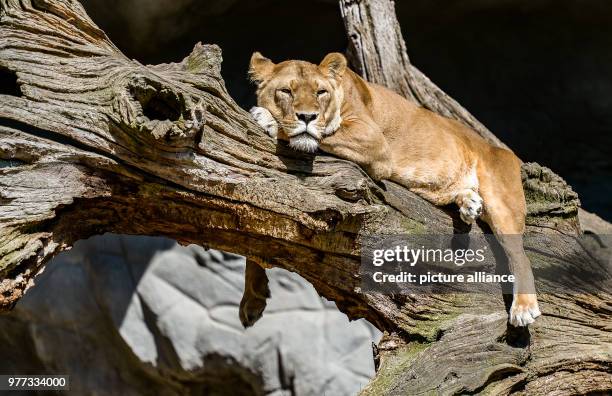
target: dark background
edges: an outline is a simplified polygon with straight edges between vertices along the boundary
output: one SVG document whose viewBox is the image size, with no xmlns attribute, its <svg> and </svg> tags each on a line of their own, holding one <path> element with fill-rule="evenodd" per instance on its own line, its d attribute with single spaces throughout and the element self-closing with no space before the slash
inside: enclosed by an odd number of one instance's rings
<svg viewBox="0 0 612 396">
<path fill-rule="evenodd" d="M 412 62 L 437 84 L 469 110 L 526 161 L 535 161 L 551 168 L 565 178 L 580 195 L 584 208 L 612 220 L 612 74 L 612 2 L 607 0 L 400 0 L 395 3 Z M 230 93 L 245 109 L 254 104 L 253 87 L 245 80 L 249 57 L 255 49 L 276 61 L 293 58 L 318 62 L 328 52 L 346 50 L 346 38 L 337 3 L 333 0 L 207 0 L 83 0 L 84 5 L 93 19 L 128 56 L 150 64 L 179 61 L 190 52 L 196 42 L 217 43 L 224 53 L 223 74 Z"/>
</svg>

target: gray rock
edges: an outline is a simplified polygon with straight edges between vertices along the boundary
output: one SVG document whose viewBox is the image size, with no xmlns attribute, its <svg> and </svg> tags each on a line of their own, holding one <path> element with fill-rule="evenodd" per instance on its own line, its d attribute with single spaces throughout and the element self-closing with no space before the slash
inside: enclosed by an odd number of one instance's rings
<svg viewBox="0 0 612 396">
<path fill-rule="evenodd" d="M 185 395 L 192 394 L 227 395 L 355 395 L 374 374 L 371 343 L 379 337 L 378 331 L 365 321 L 350 322 L 332 303 L 322 300 L 311 285 L 295 274 L 278 269 L 268 270 L 272 296 L 262 319 L 251 328 L 244 330 L 237 316 L 243 288 L 244 259 L 238 256 L 194 246 L 182 247 L 167 239 L 108 235 L 77 243 L 71 252 L 58 256 L 37 280 L 38 286 L 32 289 L 11 313 L 0 318 L 0 372 L 20 374 L 70 374 L 71 395 Z"/>
</svg>

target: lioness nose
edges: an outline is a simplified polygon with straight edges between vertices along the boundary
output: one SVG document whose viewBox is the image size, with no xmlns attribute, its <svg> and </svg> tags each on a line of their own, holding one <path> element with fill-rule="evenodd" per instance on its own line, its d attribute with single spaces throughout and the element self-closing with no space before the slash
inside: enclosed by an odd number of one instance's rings
<svg viewBox="0 0 612 396">
<path fill-rule="evenodd" d="M 299 112 L 297 113 L 296 114 L 297 118 L 307 124 L 311 121 L 315 120 L 318 116 L 318 113 L 307 113 Z"/>
</svg>

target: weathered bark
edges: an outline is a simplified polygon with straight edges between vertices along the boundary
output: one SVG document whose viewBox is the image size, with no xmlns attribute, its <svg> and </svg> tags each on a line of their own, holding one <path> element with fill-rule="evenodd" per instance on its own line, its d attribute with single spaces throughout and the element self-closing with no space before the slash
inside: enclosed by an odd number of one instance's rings
<svg viewBox="0 0 612 396">
<path fill-rule="evenodd" d="M 604 360 L 610 360 L 612 349 L 610 331 L 612 327 L 609 295 L 601 301 L 606 307 L 601 318 L 605 323 L 603 337 L 592 339 L 586 348 L 576 348 L 572 359 L 557 350 L 575 342 L 576 331 L 571 331 L 572 336 L 548 340 L 553 333 L 561 334 L 563 325 L 547 335 L 538 331 L 532 341 L 523 340 L 521 347 L 529 348 L 512 359 L 507 355 L 500 359 L 499 342 L 504 329 L 495 327 L 481 317 L 482 326 L 475 323 L 465 323 L 440 336 L 437 342 L 424 350 L 421 344 L 398 339 L 392 335 L 382 340 L 378 358 L 382 364 L 370 386 L 362 394 L 471 394 L 476 393 L 499 394 L 519 393 L 532 394 L 577 394 L 612 391 L 612 375 L 609 367 L 602 372 L 601 368 L 606 366 L 585 364 L 582 358 L 598 360 L 597 354 L 592 355 L 586 350 L 604 350 Z M 339 4 L 349 40 L 348 56 L 354 69 L 368 80 L 388 87 L 428 109 L 461 122 L 477 131 L 489 143 L 501 147 L 508 147 L 465 109 L 440 89 L 410 62 L 392 0 L 340 0 Z M 527 180 L 524 185 L 529 205 L 528 223 L 533 227 L 569 231 L 573 225 L 549 222 L 547 213 L 555 213 L 565 218 L 574 216 L 573 209 L 549 206 L 549 202 L 557 190 L 568 194 L 561 201 L 573 200 L 574 196 L 559 183 L 560 178 L 551 171 L 536 164 L 524 164 L 525 175 L 540 175 L 539 179 L 553 181 L 557 189 Z M 580 220 L 585 222 L 583 229 L 608 233 L 611 225 L 579 208 Z M 559 308 L 593 296 L 566 296 L 553 302 Z M 569 320 L 579 321 L 581 314 Z M 550 366 L 551 357 L 557 361 Z"/>
<path fill-rule="evenodd" d="M 324 155 L 307 156 L 276 145 L 229 96 L 220 75 L 221 51 L 215 46 L 198 45 L 181 63 L 144 66 L 123 56 L 74 0 L 0 0 L 0 70 L 17 78 L 18 91 L 2 89 L 0 96 L 0 271 L 0 309 L 9 309 L 18 301 L 47 261 L 79 239 L 106 232 L 167 236 L 184 243 L 195 243 L 245 255 L 251 260 L 285 268 L 301 274 L 352 318 L 363 317 L 407 344 L 392 355 L 403 363 L 383 372 L 370 388 L 403 394 L 424 392 L 461 393 L 497 390 L 539 390 L 540 382 L 554 380 L 563 388 L 578 380 L 577 391 L 609 389 L 611 355 L 609 290 L 595 295 L 563 296 L 554 284 L 540 284 L 542 317 L 533 328 L 531 348 L 515 347 L 514 341 L 506 341 L 506 316 L 502 294 L 455 296 L 365 294 L 359 291 L 360 237 L 378 233 L 452 233 L 460 222 L 453 208 L 436 208 L 394 183 L 375 184 L 357 165 Z M 525 167 L 525 183 L 529 199 L 531 230 L 577 232 L 577 197 L 557 176 L 533 164 Z M 575 243 L 568 246 L 535 246 L 541 254 L 535 264 L 548 269 L 565 268 L 572 259 L 596 266 L 588 248 Z M 471 232 L 482 232 L 477 225 Z"/>
</svg>

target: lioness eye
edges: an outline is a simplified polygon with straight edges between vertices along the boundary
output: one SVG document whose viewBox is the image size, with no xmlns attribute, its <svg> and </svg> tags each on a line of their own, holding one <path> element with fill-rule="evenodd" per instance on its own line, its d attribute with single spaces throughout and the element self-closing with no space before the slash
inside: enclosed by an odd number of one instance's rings
<svg viewBox="0 0 612 396">
<path fill-rule="evenodd" d="M 287 94 L 291 95 L 291 90 L 286 88 L 281 88 L 283 89 L 279 89 L 279 91 L 285 94 Z"/>
<path fill-rule="evenodd" d="M 329 91 L 323 89 L 318 91 L 317 90 L 317 95 L 320 96 L 325 94 Z"/>
</svg>

